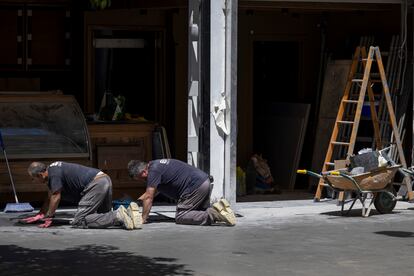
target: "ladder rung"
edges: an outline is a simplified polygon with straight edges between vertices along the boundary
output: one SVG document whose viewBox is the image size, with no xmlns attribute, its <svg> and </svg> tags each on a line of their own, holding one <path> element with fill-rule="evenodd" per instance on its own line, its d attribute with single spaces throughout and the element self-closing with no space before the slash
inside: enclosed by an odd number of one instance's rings
<svg viewBox="0 0 414 276">
<path fill-rule="evenodd" d="M 345 124 L 354 124 L 354 121 L 339 121 L 336 123 Z"/>
<path fill-rule="evenodd" d="M 348 103 L 358 103 L 358 100 L 343 100 L 343 102 Z"/>
<path fill-rule="evenodd" d="M 330 166 L 334 166 L 335 164 L 331 162 L 326 162 L 325 165 Z"/>
<path fill-rule="evenodd" d="M 331 144 L 338 145 L 350 145 L 350 143 L 348 142 L 344 142 L 335 141 L 331 142 Z"/>
<path fill-rule="evenodd" d="M 362 58 L 361 60 L 363 61 L 367 61 L 369 59 L 367 58 Z M 374 59 L 370 59 L 374 62 L 376 62 L 376 60 Z"/>
<path fill-rule="evenodd" d="M 352 79 L 352 82 L 363 82 L 363 79 Z"/>
</svg>

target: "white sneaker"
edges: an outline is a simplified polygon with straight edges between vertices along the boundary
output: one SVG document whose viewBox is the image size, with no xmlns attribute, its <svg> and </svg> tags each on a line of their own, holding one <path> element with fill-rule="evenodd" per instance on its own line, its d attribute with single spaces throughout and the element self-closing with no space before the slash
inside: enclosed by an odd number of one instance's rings
<svg viewBox="0 0 414 276">
<path fill-rule="evenodd" d="M 134 227 L 133 222 L 131 218 L 128 214 L 128 212 L 125 207 L 121 205 L 116 211 L 116 215 L 118 219 L 123 225 L 126 228 L 124 229 L 130 230 L 134 229 Z"/>
<path fill-rule="evenodd" d="M 129 216 L 132 220 L 134 229 L 141 229 L 142 227 L 142 215 L 139 209 L 139 207 L 137 203 L 133 202 L 132 201 L 127 209 L 127 211 Z"/>
<path fill-rule="evenodd" d="M 218 213 L 221 221 L 231 226 L 234 226 L 236 223 L 236 219 L 235 215 L 233 211 L 230 207 L 230 205 L 228 201 L 226 199 L 222 198 L 217 202 L 212 205 L 212 206 Z"/>
</svg>

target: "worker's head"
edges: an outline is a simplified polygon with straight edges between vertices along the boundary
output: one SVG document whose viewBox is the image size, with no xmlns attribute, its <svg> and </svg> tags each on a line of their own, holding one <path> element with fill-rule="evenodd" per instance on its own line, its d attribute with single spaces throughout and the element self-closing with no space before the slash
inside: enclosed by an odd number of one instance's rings
<svg viewBox="0 0 414 276">
<path fill-rule="evenodd" d="M 48 174 L 47 170 L 47 166 L 43 163 L 39 162 L 32 162 L 28 168 L 28 174 L 32 177 L 33 181 L 43 183 L 47 181 Z"/>
<path fill-rule="evenodd" d="M 141 179 L 146 179 L 146 178 L 148 175 L 148 163 L 143 161 L 137 160 L 131 160 L 128 164 L 128 168 L 129 176 L 134 179 L 136 180 Z"/>
</svg>

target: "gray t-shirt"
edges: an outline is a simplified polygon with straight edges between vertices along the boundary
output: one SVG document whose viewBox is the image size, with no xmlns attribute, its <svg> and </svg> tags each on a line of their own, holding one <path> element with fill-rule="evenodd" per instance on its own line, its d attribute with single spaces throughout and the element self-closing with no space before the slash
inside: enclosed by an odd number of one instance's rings
<svg viewBox="0 0 414 276">
<path fill-rule="evenodd" d="M 71 201 L 79 201 L 81 197 L 81 194 L 84 189 L 94 178 L 100 170 L 92 168 L 77 164 L 65 162 L 58 161 L 49 165 L 48 169 L 48 184 L 49 190 L 53 193 L 60 190 L 62 195 L 63 199 Z"/>
<path fill-rule="evenodd" d="M 188 164 L 178 160 L 172 159 L 157 159 L 149 162 L 149 165 L 147 181 L 147 186 L 156 188 L 161 193 L 173 199 L 178 199 L 184 195 L 192 192 L 208 179 L 208 175 L 204 172 Z"/>
</svg>

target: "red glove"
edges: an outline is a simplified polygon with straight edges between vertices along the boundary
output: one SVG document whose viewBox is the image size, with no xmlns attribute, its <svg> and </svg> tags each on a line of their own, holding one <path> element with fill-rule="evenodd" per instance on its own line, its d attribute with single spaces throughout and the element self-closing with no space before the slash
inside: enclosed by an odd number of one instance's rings
<svg viewBox="0 0 414 276">
<path fill-rule="evenodd" d="M 45 215 L 42 213 L 40 213 L 35 216 L 27 218 L 20 220 L 26 223 L 33 223 L 38 221 L 44 218 Z"/>
<path fill-rule="evenodd" d="M 52 222 L 52 218 L 46 218 L 45 220 L 44 218 L 44 223 L 38 226 L 38 227 L 43 228 L 49 228 L 47 227 L 51 226 Z"/>
</svg>

